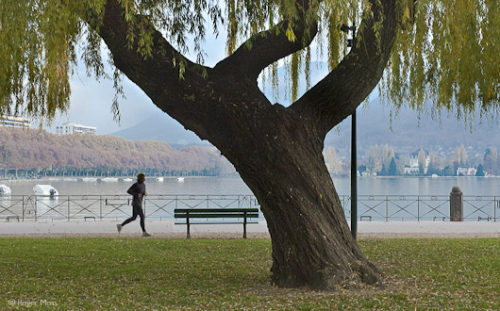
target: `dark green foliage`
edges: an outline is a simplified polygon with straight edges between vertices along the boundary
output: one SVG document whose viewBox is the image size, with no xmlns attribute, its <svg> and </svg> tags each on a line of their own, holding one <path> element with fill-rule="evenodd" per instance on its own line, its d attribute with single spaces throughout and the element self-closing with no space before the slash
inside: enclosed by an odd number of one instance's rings
<svg viewBox="0 0 500 311">
<path fill-rule="evenodd" d="M 456 169 L 454 170 L 453 166 L 447 165 L 449 166 L 446 166 L 443 170 L 443 174 L 441 175 L 446 176 L 455 176 L 456 174 Z"/>
<path fill-rule="evenodd" d="M 399 174 L 397 170 L 396 162 L 394 156 L 391 160 L 388 171 L 388 175 L 390 176 L 394 176 L 399 175 Z"/>
<path fill-rule="evenodd" d="M 485 176 L 484 168 L 482 164 L 479 164 L 477 168 L 475 176 Z"/>
</svg>

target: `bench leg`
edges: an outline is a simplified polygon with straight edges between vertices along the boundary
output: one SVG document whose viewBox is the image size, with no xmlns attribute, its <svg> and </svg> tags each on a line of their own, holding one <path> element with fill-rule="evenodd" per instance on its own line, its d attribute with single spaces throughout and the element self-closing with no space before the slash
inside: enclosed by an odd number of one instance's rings
<svg viewBox="0 0 500 311">
<path fill-rule="evenodd" d="M 190 239 L 190 226 L 189 217 L 185 220 L 187 220 L 187 239 Z"/>
<path fill-rule="evenodd" d="M 247 231 L 246 226 L 247 224 L 246 211 L 245 214 L 243 226 L 244 231 L 243 232 L 243 238 L 246 239 L 247 237 Z"/>
</svg>

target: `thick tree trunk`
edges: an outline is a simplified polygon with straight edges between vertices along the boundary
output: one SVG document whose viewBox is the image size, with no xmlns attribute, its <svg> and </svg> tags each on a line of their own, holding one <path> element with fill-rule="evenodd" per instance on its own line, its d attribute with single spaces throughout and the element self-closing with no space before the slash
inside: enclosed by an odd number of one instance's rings
<svg viewBox="0 0 500 311">
<path fill-rule="evenodd" d="M 323 158 L 323 138 L 316 134 L 315 129 L 297 121 L 295 115 L 288 114 L 283 107 L 276 105 L 272 109 L 279 113 L 268 113 L 277 119 L 267 119 L 263 123 L 253 120 L 251 124 L 241 120 L 235 122 L 249 129 L 246 133 L 239 133 L 237 141 L 233 141 L 230 150 L 220 147 L 222 151 L 235 165 L 242 178 L 257 197 L 266 220 L 272 240 L 273 253 L 272 282 L 281 287 L 293 287 L 306 286 L 317 289 L 331 289 L 345 282 L 351 285 L 360 281 L 365 283 L 374 284 L 380 282 L 380 274 L 376 267 L 366 260 L 350 233 L 341 204 Z M 253 147 L 248 149 L 250 143 Z"/>
</svg>

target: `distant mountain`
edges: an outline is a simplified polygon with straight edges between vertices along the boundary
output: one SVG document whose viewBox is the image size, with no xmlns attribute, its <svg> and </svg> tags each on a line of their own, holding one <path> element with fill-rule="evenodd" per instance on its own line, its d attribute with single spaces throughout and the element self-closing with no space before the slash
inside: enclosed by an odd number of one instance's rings
<svg viewBox="0 0 500 311">
<path fill-rule="evenodd" d="M 136 141 L 145 140 L 152 140 L 164 142 L 176 148 L 188 145 L 209 145 L 208 141 L 203 141 L 195 134 L 191 131 L 184 129 L 182 125 L 163 112 L 159 112 L 152 115 L 145 120 L 136 125 L 120 131 L 112 133 L 110 135 L 124 138 L 128 140 Z"/>
<path fill-rule="evenodd" d="M 409 154 L 421 148 L 434 151 L 443 156 L 451 156 L 456 148 L 462 144 L 467 147 L 470 159 L 482 157 L 486 148 L 494 146 L 500 149 L 500 125 L 498 120 L 483 120 L 474 117 L 467 125 L 463 119 L 458 119 L 453 115 L 442 113 L 440 117 L 432 119 L 429 114 L 424 113 L 420 115 L 416 112 L 404 107 L 394 116 L 394 108 L 382 104 L 375 98 L 365 107 L 358 108 L 358 147 L 361 158 L 371 145 L 391 145 L 399 153 Z M 154 140 L 167 143 L 177 149 L 187 145 L 210 145 L 207 141 L 203 141 L 191 131 L 186 130 L 179 123 L 163 113 L 159 113 L 148 118 L 137 125 L 110 135 L 134 141 L 147 140 Z M 350 151 L 350 117 L 328 134 L 325 142 L 325 146 L 334 146 L 339 155 L 348 155 Z"/>
<path fill-rule="evenodd" d="M 428 113 L 419 114 L 407 108 L 402 108 L 396 116 L 391 117 L 391 107 L 385 106 L 375 100 L 369 102 L 368 107 L 358 108 L 357 119 L 358 146 L 361 157 L 371 145 L 392 145 L 397 152 L 409 154 L 421 148 L 434 151 L 443 156 L 449 156 L 454 152 L 455 148 L 463 144 L 467 149 L 470 159 L 482 157 L 486 148 L 493 146 L 500 147 L 500 125 L 498 120 L 482 120 L 478 117 L 469 119 L 468 124 L 462 119 L 457 119 L 455 115 L 442 114 L 433 119 Z M 338 129 L 334 130 L 327 136 L 325 144 L 334 146 L 341 153 L 347 154 L 350 149 L 351 122 L 349 117 L 340 125 Z"/>
<path fill-rule="evenodd" d="M 431 113 L 419 113 L 407 108 L 402 108 L 394 117 L 395 109 L 388 104 L 382 104 L 379 98 L 377 88 L 369 97 L 368 104 L 358 108 L 358 147 L 361 158 L 371 145 L 392 145 L 397 152 L 409 154 L 421 148 L 434 151 L 443 156 L 448 156 L 453 153 L 455 148 L 462 144 L 466 145 L 470 159 L 482 157 L 486 148 L 494 146 L 500 149 L 500 125 L 498 120 L 482 120 L 478 117 L 472 117 L 467 125 L 463 120 L 444 112 L 434 118 L 430 117 Z M 205 141 L 201 141 L 193 132 L 185 130 L 182 125 L 162 112 L 153 115 L 137 125 L 110 135 L 117 136 L 136 141 L 145 139 L 163 141 L 175 147 L 187 145 L 210 145 Z M 325 146 L 334 146 L 340 156 L 350 154 L 350 117 L 342 123 L 328 134 L 325 142 Z M 287 84 L 282 82 L 287 81 L 287 69 L 281 66 L 278 70 L 278 78 L 281 84 L 279 90 L 274 90 L 268 86 L 263 88 L 266 95 L 272 103 L 276 102 L 288 107 L 291 100 Z M 328 64 L 314 61 L 311 65 L 311 85 L 315 84 L 328 73 Z M 305 91 L 305 78 L 302 74 L 299 83 L 299 98 Z"/>
</svg>

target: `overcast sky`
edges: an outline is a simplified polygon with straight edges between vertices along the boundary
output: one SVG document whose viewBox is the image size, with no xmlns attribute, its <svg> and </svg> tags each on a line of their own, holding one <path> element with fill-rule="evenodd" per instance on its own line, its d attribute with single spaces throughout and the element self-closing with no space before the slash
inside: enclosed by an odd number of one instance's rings
<svg viewBox="0 0 500 311">
<path fill-rule="evenodd" d="M 163 113 L 166 118 L 170 118 L 157 108 L 145 94 L 141 89 L 131 82 L 123 74 L 123 87 L 126 98 L 119 101 L 120 105 L 121 120 L 120 124 L 114 121 L 111 109 L 112 102 L 114 95 L 113 83 L 109 80 L 102 80 L 98 82 L 92 77 L 87 77 L 85 67 L 80 65 L 75 69 L 75 73 L 71 78 L 71 89 L 70 106 L 69 111 L 65 114 L 58 114 L 54 121 L 48 129 L 54 131 L 55 126 L 67 122 L 77 123 L 85 125 L 97 127 L 98 134 L 109 134 L 132 126 L 142 121 L 156 113 Z M 212 67 L 219 61 L 225 57 L 225 37 L 222 35 L 217 38 L 211 33 L 207 33 L 206 43 L 203 45 L 206 53 L 205 60 L 205 65 Z M 194 55 L 187 55 L 192 60 L 196 59 Z M 112 73 L 108 65 L 108 73 Z"/>
</svg>

